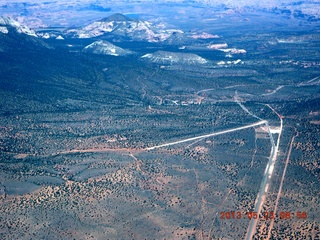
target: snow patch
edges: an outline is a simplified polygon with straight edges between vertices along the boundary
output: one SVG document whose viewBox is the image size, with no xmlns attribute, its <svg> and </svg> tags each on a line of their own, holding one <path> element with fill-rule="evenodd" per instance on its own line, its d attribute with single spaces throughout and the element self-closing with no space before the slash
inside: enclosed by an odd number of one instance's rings
<svg viewBox="0 0 320 240">
<path fill-rule="evenodd" d="M 29 27 L 22 25 L 21 24 L 10 17 L 0 17 L 0 25 L 5 25 L 1 27 L 10 26 L 14 28 L 15 28 L 18 33 L 21 33 L 32 36 L 37 37 L 37 36 L 34 30 L 31 30 Z M 4 28 L 3 30 L 5 31 Z"/>
<path fill-rule="evenodd" d="M 152 56 L 153 55 L 149 53 L 144 55 L 140 58 L 151 58 Z"/>
<path fill-rule="evenodd" d="M 237 64 L 241 62 L 241 59 L 240 59 L 233 61 L 233 64 Z"/>
<path fill-rule="evenodd" d="M 87 46 L 83 49 L 84 52 L 88 52 L 90 53 L 106 55 L 119 56 L 123 56 L 131 54 L 133 54 L 134 53 L 129 50 L 126 50 L 119 47 L 107 41 L 100 40 L 100 41 L 93 42 L 93 43 Z"/>
<path fill-rule="evenodd" d="M 209 33 L 204 32 L 200 34 L 197 34 L 190 36 L 191 38 L 198 39 L 213 39 L 220 38 L 220 36 L 216 35 L 209 34 Z"/>
<path fill-rule="evenodd" d="M 45 33 L 42 37 L 42 38 L 47 39 L 51 38 L 50 37 L 49 33 Z"/>
<path fill-rule="evenodd" d="M 183 64 L 194 65 L 203 64 L 207 63 L 207 60 L 195 54 L 189 53 L 168 52 L 166 51 L 158 51 L 154 53 L 149 53 L 142 56 L 141 58 L 147 58 L 151 61 L 156 63 L 165 64 Z"/>
<path fill-rule="evenodd" d="M 223 43 L 219 44 L 211 44 L 208 46 L 206 47 L 210 49 L 218 50 L 222 48 L 227 48 L 228 46 L 228 44 L 226 43 Z"/>
<path fill-rule="evenodd" d="M 235 65 L 241 62 L 243 63 L 241 59 L 237 59 L 239 60 L 231 61 L 226 61 L 228 62 L 222 61 L 218 62 L 217 65 L 223 65 L 230 64 L 228 65 L 234 64 Z"/>
<path fill-rule="evenodd" d="M 243 49 L 230 48 L 226 49 L 217 49 L 226 53 L 237 54 L 244 54 L 247 52 L 245 51 L 247 50 Z"/>
<path fill-rule="evenodd" d="M 8 33 L 8 29 L 6 27 L 2 26 L 0 26 L 0 32 L 5 33 L 3 34 L 7 34 Z"/>
</svg>

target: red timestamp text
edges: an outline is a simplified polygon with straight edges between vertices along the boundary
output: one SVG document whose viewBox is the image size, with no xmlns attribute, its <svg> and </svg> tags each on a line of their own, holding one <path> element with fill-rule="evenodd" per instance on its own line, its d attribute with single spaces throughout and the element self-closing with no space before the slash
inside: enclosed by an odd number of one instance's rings
<svg viewBox="0 0 320 240">
<path fill-rule="evenodd" d="M 274 215 L 276 214 L 272 211 L 266 212 L 268 211 L 261 212 L 258 216 L 258 213 L 254 211 L 245 213 L 238 211 L 227 211 L 225 212 L 220 212 L 220 219 L 247 219 L 251 220 L 252 219 L 271 220 L 276 218 L 285 220 L 292 219 L 307 219 L 308 217 L 306 212 L 299 212 L 301 211 L 293 212 L 288 212 L 282 211 L 278 213 L 280 214 Z"/>
</svg>

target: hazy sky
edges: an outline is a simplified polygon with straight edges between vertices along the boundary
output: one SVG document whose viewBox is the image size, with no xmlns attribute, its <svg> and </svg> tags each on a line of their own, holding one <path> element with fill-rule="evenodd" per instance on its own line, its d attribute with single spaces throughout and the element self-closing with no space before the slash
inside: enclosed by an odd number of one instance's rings
<svg viewBox="0 0 320 240">
<path fill-rule="evenodd" d="M 126 13 L 139 13 L 139 8 L 141 13 L 145 13 L 149 14 L 158 10 L 158 8 L 150 7 L 150 3 L 155 3 L 159 4 L 167 2 L 174 2 L 179 3 L 180 7 L 185 5 L 188 6 L 191 1 L 194 6 L 197 2 L 203 7 L 208 6 L 220 6 L 224 4 L 233 9 L 241 12 L 244 6 L 249 7 L 249 9 L 272 9 L 276 7 L 282 9 L 290 10 L 292 13 L 298 10 L 305 14 L 320 18 L 320 0 L 307 0 L 303 1 L 295 0 L 194 0 L 190 1 L 184 0 L 156 0 L 154 1 L 146 0 L 97 0 L 14 0 L 0 0 L 0 16 L 5 15 L 13 17 L 19 21 L 33 27 L 41 27 L 52 25 L 59 25 L 63 26 L 76 25 L 99 18 L 115 12 Z M 300 4 L 292 4 L 297 2 Z M 145 7 L 147 3 L 149 6 Z"/>
<path fill-rule="evenodd" d="M 127 0 L 123 1 L 115 0 L 106 0 L 102 1 L 96 0 L 72 0 L 74 1 L 68 0 L 32 0 L 1 0 L 0 5 L 16 2 L 17 3 L 27 2 L 28 3 L 39 3 L 48 2 L 57 4 L 61 4 L 68 3 L 72 5 L 77 4 L 83 4 L 92 3 L 101 4 L 110 3 L 133 2 L 179 2 L 179 3 L 183 2 L 187 2 L 189 1 L 181 0 L 138 0 Z M 296 2 L 303 2 L 306 4 L 315 3 L 319 3 L 319 0 L 307 0 L 303 1 L 291 0 L 194 0 L 191 2 L 196 2 L 215 5 L 213 4 L 221 4 L 225 3 L 226 4 L 243 6 L 244 5 L 279 5 L 288 4 Z"/>
</svg>

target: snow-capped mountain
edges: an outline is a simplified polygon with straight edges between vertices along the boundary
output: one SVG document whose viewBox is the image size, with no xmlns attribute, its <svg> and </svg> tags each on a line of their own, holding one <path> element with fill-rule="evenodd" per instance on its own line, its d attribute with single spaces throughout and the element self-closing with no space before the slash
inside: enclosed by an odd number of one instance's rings
<svg viewBox="0 0 320 240">
<path fill-rule="evenodd" d="M 141 58 L 146 59 L 148 59 L 153 62 L 163 64 L 181 64 L 196 65 L 203 64 L 207 63 L 207 60 L 195 54 L 189 53 L 167 52 L 169 51 L 158 51 L 154 53 L 149 53 L 142 56 Z"/>
<path fill-rule="evenodd" d="M 37 37 L 37 36 L 34 30 L 31 30 L 29 27 L 22 25 L 18 22 L 13 19 L 14 18 L 8 17 L 0 17 L 0 32 L 6 34 L 7 34 L 14 29 L 16 32 L 24 34 L 31 36 Z"/>
<path fill-rule="evenodd" d="M 53 38 L 59 40 L 64 40 L 64 38 L 61 34 L 63 33 L 59 32 L 49 31 L 51 32 L 36 32 L 37 36 L 44 39 L 48 39 L 51 38 L 51 39 Z"/>
<path fill-rule="evenodd" d="M 33 49 L 41 49 L 45 48 L 48 49 L 52 49 L 53 47 L 45 42 L 37 36 L 35 31 L 32 30 L 28 27 L 20 24 L 20 23 L 9 17 L 0 17 L 0 52 L 4 52 L 23 51 Z"/>
<path fill-rule="evenodd" d="M 144 41 L 153 42 L 162 42 L 169 38 L 173 33 L 183 33 L 183 31 L 174 29 L 164 29 L 154 26 L 148 21 L 142 21 L 134 19 L 131 19 L 121 14 L 114 14 L 108 17 L 92 23 L 80 29 L 71 29 L 67 31 L 67 35 L 78 38 L 90 38 L 108 35 L 118 36 L 128 38 L 132 40 Z"/>
<path fill-rule="evenodd" d="M 101 41 L 97 41 L 85 47 L 83 50 L 85 52 L 91 53 L 104 55 L 123 56 L 129 55 L 134 53 L 132 51 L 121 48 L 107 41 L 99 40 Z"/>
</svg>

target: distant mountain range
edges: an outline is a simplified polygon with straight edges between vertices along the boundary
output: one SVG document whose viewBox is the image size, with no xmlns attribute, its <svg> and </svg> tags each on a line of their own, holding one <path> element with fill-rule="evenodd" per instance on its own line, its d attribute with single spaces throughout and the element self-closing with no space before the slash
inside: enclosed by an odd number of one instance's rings
<svg viewBox="0 0 320 240">
<path fill-rule="evenodd" d="M 20 49 L 24 51 L 47 49 L 52 49 L 58 46 L 62 46 L 68 52 L 70 51 L 113 56 L 124 56 L 138 54 L 133 51 L 122 48 L 106 40 L 108 38 L 113 39 L 130 41 L 151 42 L 172 45 L 173 43 L 178 44 L 182 42 L 192 42 L 200 41 L 203 36 L 205 40 L 218 37 L 214 35 L 206 34 L 195 35 L 193 34 L 185 34 L 182 30 L 165 29 L 161 27 L 155 26 L 146 21 L 136 20 L 131 19 L 121 14 L 114 14 L 108 17 L 92 23 L 80 29 L 68 29 L 57 36 L 57 32 L 49 30 L 46 32 L 42 31 L 38 32 L 32 30 L 28 27 L 22 25 L 10 17 L 0 17 L 0 40 L 2 44 L 0 47 L 0 52 L 10 53 Z M 150 62 L 167 65 L 178 64 L 196 65 L 208 63 L 207 60 L 195 54 L 189 53 L 182 53 L 167 51 L 155 51 L 157 52 L 141 55 L 141 60 L 146 60 Z M 72 44 L 63 43 L 59 45 L 58 41 L 47 41 L 51 38 L 58 40 L 63 40 L 67 39 L 72 42 L 77 41 L 76 50 Z M 92 40 L 90 44 L 82 43 L 83 38 L 86 42 Z M 197 38 L 192 37 L 197 35 Z"/>
<path fill-rule="evenodd" d="M 171 0 L 160 0 L 156 1 L 142 0 L 129 0 L 119 1 L 111 0 L 103 1 L 87 0 L 69 1 L 65 0 L 53 1 L 27 0 L 21 0 L 5 1 L 0 2 L 0 12 L 5 15 L 19 18 L 19 22 L 26 24 L 33 28 L 53 26 L 61 26 L 65 27 L 76 26 L 81 26 L 90 22 L 93 18 L 97 19 L 102 18 L 106 12 L 114 13 L 117 12 L 125 12 L 138 15 L 141 17 L 150 16 L 156 17 L 159 16 L 165 16 L 169 18 L 175 18 L 178 16 L 170 12 L 164 10 L 162 6 L 166 6 L 171 9 L 176 7 L 180 10 L 186 8 L 203 9 L 202 13 L 212 12 L 213 17 L 218 17 L 223 15 L 230 16 L 239 14 L 267 12 L 279 16 L 305 20 L 311 22 L 320 20 L 320 4 L 319 0 L 304 0 L 300 1 L 286 0 L 213 0 L 193 0 L 189 1 Z M 189 15 L 188 10 L 182 14 Z M 195 16 L 191 12 L 190 16 Z"/>
<path fill-rule="evenodd" d="M 67 30 L 66 35 L 70 37 L 83 38 L 91 38 L 103 36 L 107 35 L 111 35 L 122 39 L 126 39 L 142 41 L 155 42 L 162 42 L 171 37 L 175 33 L 183 33 L 183 31 L 175 29 L 164 29 L 154 25 L 147 21 L 143 21 L 129 18 L 121 14 L 118 13 L 94 22 L 82 28 L 76 29 L 71 29 Z"/>
<path fill-rule="evenodd" d="M 118 13 L 94 22 L 93 22 L 82 28 L 70 28 L 62 32 L 51 30 L 41 30 L 37 32 L 24 25 L 22 25 L 17 21 L 10 17 L 0 17 L 0 33 L 7 34 L 10 30 L 28 35 L 45 39 L 53 38 L 61 40 L 68 38 L 76 38 L 87 39 L 92 38 L 100 40 L 112 39 L 114 41 L 132 41 L 155 42 L 164 42 L 166 41 L 170 44 L 180 44 L 190 40 L 181 29 L 166 29 L 161 25 L 155 25 L 147 21 L 132 19 Z M 97 42 L 95 47 L 99 46 L 101 47 L 102 42 Z"/>
</svg>

